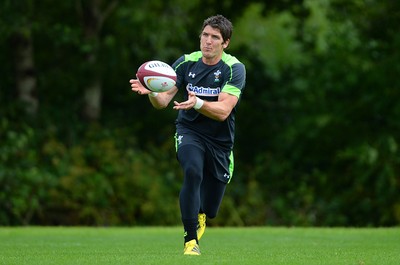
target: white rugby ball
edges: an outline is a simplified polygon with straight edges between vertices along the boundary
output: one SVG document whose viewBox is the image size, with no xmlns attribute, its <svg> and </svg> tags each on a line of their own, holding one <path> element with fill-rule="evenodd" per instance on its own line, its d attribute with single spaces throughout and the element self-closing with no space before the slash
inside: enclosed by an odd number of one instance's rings
<svg viewBox="0 0 400 265">
<path fill-rule="evenodd" d="M 136 76 L 143 86 L 150 90 L 154 92 L 164 92 L 170 89 L 175 86 L 177 77 L 175 72 L 171 66 L 164 62 L 157 60 L 151 60 L 153 61 L 148 61 L 142 64 L 138 69 Z"/>
</svg>

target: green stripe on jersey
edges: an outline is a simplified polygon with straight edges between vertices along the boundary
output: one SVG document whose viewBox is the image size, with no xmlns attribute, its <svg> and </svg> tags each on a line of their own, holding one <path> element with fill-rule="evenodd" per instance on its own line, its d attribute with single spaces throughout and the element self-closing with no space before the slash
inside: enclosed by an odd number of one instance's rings
<svg viewBox="0 0 400 265">
<path fill-rule="evenodd" d="M 193 52 L 190 54 L 186 54 L 185 57 L 185 61 L 198 61 L 201 57 L 202 59 L 202 52 L 200 51 L 195 51 L 197 52 Z"/>
<path fill-rule="evenodd" d="M 235 57 L 224 52 L 222 56 L 222 60 L 225 64 L 229 66 L 231 73 L 231 79 L 232 77 L 232 66 L 237 63 L 240 63 L 240 61 Z M 234 86 L 226 84 L 223 88 L 221 92 L 224 92 L 235 96 L 239 98 L 241 93 L 241 90 L 238 88 Z M 231 81 L 230 79 L 228 82 Z"/>
<path fill-rule="evenodd" d="M 221 92 L 224 92 L 235 96 L 239 98 L 241 93 L 241 90 L 238 88 L 231 85 L 225 85 L 222 90 Z"/>
<path fill-rule="evenodd" d="M 240 61 L 235 57 L 231 55 L 224 52 L 223 51 L 222 59 L 224 62 L 226 64 L 231 67 L 233 64 L 240 63 Z"/>
<path fill-rule="evenodd" d="M 229 184 L 233 176 L 234 168 L 234 156 L 233 151 L 231 151 L 229 159 L 230 161 L 229 167 L 229 171 L 230 177 L 228 182 Z"/>
</svg>

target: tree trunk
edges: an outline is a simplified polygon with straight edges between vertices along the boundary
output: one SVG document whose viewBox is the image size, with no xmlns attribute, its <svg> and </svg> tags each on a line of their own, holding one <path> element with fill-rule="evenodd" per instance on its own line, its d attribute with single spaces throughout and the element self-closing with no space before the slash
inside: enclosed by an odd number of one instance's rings
<svg viewBox="0 0 400 265">
<path fill-rule="evenodd" d="M 37 114 L 39 103 L 36 93 L 37 78 L 36 78 L 34 61 L 32 37 L 30 28 L 27 26 L 15 32 L 11 39 L 13 47 L 14 53 L 14 62 L 16 74 L 16 88 L 18 100 L 20 100 L 23 104 L 24 109 L 27 114 L 34 116 Z"/>
<path fill-rule="evenodd" d="M 97 120 L 100 118 L 101 110 L 102 88 L 101 81 L 98 79 L 96 79 L 91 82 L 91 84 L 86 86 L 85 88 L 84 95 L 84 104 L 83 115 L 85 119 L 90 120 L 92 121 Z"/>
<path fill-rule="evenodd" d="M 84 29 L 84 41 L 87 46 L 90 47 L 85 55 L 88 83 L 88 85 L 84 88 L 83 103 L 83 116 L 88 120 L 99 120 L 101 113 L 102 85 L 100 76 L 100 72 L 97 66 L 98 46 L 99 48 L 101 40 L 100 37 L 100 33 L 105 19 L 117 5 L 117 0 L 107 3 L 107 6 L 103 12 L 101 9 L 102 0 L 92 0 L 90 1 L 79 1 L 79 9 Z"/>
</svg>

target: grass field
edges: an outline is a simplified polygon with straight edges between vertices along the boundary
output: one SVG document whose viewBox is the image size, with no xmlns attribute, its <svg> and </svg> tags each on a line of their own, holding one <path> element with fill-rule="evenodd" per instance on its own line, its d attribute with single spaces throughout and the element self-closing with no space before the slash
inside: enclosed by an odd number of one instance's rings
<svg viewBox="0 0 400 265">
<path fill-rule="evenodd" d="M 26 227 L 14 228 L 2 227 L 0 231 L 0 264 L 58 264 L 72 264 L 76 265 L 97 264 L 151 264 L 174 265 L 193 264 L 200 265 L 213 264 L 218 265 L 227 264 L 260 264 L 289 265 L 293 264 L 344 265 L 396 265 L 400 264 L 400 228 L 356 229 L 346 228 L 208 228 L 200 243 L 202 256 L 183 256 L 183 236 L 182 229 L 178 227 L 91 228 L 81 227 L 66 228 L 62 227 Z"/>
</svg>

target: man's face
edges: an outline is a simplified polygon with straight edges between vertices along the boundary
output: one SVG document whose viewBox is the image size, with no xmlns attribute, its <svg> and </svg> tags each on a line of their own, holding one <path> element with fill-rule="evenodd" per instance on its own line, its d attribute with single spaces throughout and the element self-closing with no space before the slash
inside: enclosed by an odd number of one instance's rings
<svg viewBox="0 0 400 265">
<path fill-rule="evenodd" d="M 203 30 L 201 34 L 200 41 L 200 48 L 202 52 L 203 56 L 206 60 L 220 59 L 221 56 L 224 49 L 228 46 L 229 42 L 229 40 L 228 39 L 225 43 L 219 30 L 214 28 L 210 26 L 206 26 Z"/>
</svg>

